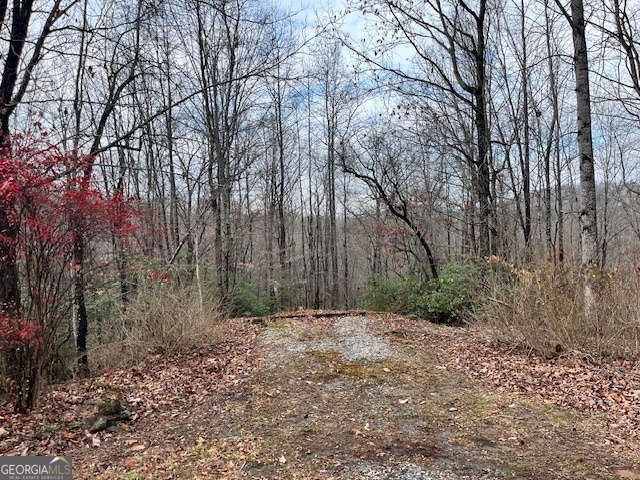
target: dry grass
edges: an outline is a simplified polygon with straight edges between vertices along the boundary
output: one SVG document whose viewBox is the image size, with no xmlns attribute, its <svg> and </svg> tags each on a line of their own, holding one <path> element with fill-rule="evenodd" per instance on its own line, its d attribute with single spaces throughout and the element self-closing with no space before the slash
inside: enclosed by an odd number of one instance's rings
<svg viewBox="0 0 640 480">
<path fill-rule="evenodd" d="M 544 355 L 555 355 L 568 352 L 592 355 L 622 357 L 633 359 L 640 359 L 640 275 L 635 270 L 623 273 L 599 272 L 586 279 L 578 271 L 569 269 L 554 269 L 546 267 L 537 271 L 514 270 L 515 277 L 511 280 L 489 280 L 485 297 L 480 300 L 483 306 L 478 314 L 478 320 L 495 328 L 502 339 L 519 342 Z M 589 296 L 587 287 L 591 288 L 593 295 Z"/>
<path fill-rule="evenodd" d="M 209 342 L 218 334 L 220 322 L 222 318 L 220 304 L 216 301 L 205 297 L 201 299 L 197 287 L 175 287 L 171 285 L 159 285 L 140 292 L 127 308 L 126 319 L 126 340 L 129 345 L 143 351 L 150 351 L 154 353 L 172 354 L 190 347 L 202 345 Z"/>
<path fill-rule="evenodd" d="M 94 353 L 94 357 L 98 357 L 101 365 L 112 368 L 135 364 L 148 354 L 165 354 L 169 355 L 192 348 L 216 342 L 223 334 L 222 310 L 218 301 L 206 296 L 201 297 L 199 290 L 194 286 L 178 286 L 170 284 L 154 284 L 139 287 L 135 296 L 127 306 L 126 311 L 123 315 L 120 338 L 121 342 L 102 346 Z"/>
</svg>

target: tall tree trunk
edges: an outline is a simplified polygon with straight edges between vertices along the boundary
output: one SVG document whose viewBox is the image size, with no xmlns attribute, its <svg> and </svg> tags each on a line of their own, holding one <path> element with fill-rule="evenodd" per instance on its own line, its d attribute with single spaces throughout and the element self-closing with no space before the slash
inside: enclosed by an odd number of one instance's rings
<svg viewBox="0 0 640 480">
<path fill-rule="evenodd" d="M 545 232 L 548 256 L 555 261 L 562 262 L 561 241 L 562 235 L 561 202 L 562 196 L 559 163 L 560 154 L 559 150 L 560 116 L 556 68 L 554 60 L 554 51 L 552 47 L 552 27 L 549 15 L 548 0 L 545 1 L 545 35 L 547 62 L 549 73 L 549 91 L 553 107 L 552 120 L 547 137 L 544 154 L 545 201 Z M 557 171 L 556 176 L 557 181 L 556 206 L 560 205 L 558 212 L 557 230 L 558 234 L 557 249 L 554 243 L 554 236 L 552 232 L 552 193 L 553 187 L 551 181 L 552 161 L 551 163 L 552 154 L 555 154 Z"/>
<path fill-rule="evenodd" d="M 16 250 L 16 245 L 18 238 L 18 226 L 11 220 L 14 216 L 14 205 L 0 201 L 0 314 L 13 322 L 21 317 L 21 301 Z M 4 359 L 8 372 L 8 383 L 7 394 L 16 411 L 22 412 L 27 410 L 33 406 L 33 393 L 28 390 L 35 391 L 34 385 L 29 389 L 29 378 L 30 351 L 16 347 L 9 347 L 4 352 Z M 0 133 L 0 157 L 11 155 L 11 143 L 8 131 L 8 118 L 1 118 L 3 129 Z"/>
<path fill-rule="evenodd" d="M 11 204 L 0 203 L 0 306 L 2 314 L 9 317 L 19 317 L 21 309 L 21 301 L 19 283 L 17 260 L 15 248 L 18 232 L 18 226 L 12 221 L 14 208 Z M 11 156 L 11 141 L 8 132 L 8 118 L 0 118 L 3 126 L 0 132 L 0 156 Z"/>
<path fill-rule="evenodd" d="M 178 199 L 176 179 L 174 163 L 174 155 L 173 114 L 172 109 L 168 108 L 166 115 L 167 141 L 167 149 L 169 173 L 169 193 L 170 197 L 169 222 L 172 243 L 171 250 L 177 249 L 180 244 L 180 237 L 178 217 Z M 167 52 L 167 75 L 166 79 L 167 87 L 167 105 L 172 105 L 173 101 L 173 96 L 170 71 L 169 50 L 169 46 L 166 44 Z"/>
<path fill-rule="evenodd" d="M 343 198 L 342 200 L 343 206 L 343 278 L 344 282 L 343 287 L 343 296 L 344 294 L 343 304 L 345 309 L 349 309 L 351 291 L 349 279 L 350 279 L 349 263 L 348 236 L 348 209 L 347 184 L 346 179 L 343 183 Z M 344 157 L 344 152 L 341 153 Z"/>
<path fill-rule="evenodd" d="M 286 190 L 285 139 L 283 111 L 283 96 L 279 66 L 277 68 L 276 90 L 273 95 L 274 100 L 278 156 L 278 179 L 276 199 L 278 222 L 278 256 L 282 275 L 288 271 L 287 253 L 287 241 L 285 211 L 284 207 Z"/>
<path fill-rule="evenodd" d="M 555 167 L 556 173 L 556 194 L 557 198 L 556 200 L 558 220 L 557 221 L 557 242 L 558 262 L 563 264 L 564 260 L 564 216 L 563 193 L 563 188 L 561 174 L 561 154 L 560 145 L 561 141 L 560 136 L 560 128 L 558 123 L 556 126 L 557 131 L 556 138 L 556 163 Z"/>
<path fill-rule="evenodd" d="M 521 158 L 521 167 L 523 179 L 523 197 L 525 210 L 524 219 L 524 233 L 525 248 L 528 254 L 531 241 L 531 203 L 530 156 L 530 132 L 529 109 L 529 86 L 528 57 L 527 44 L 525 28 L 525 1 L 521 0 L 521 8 L 522 12 L 521 19 L 521 35 L 522 63 L 521 67 L 522 73 L 523 107 L 524 137 L 524 158 Z"/>
<path fill-rule="evenodd" d="M 497 253 L 497 239 L 492 237 L 491 233 L 492 225 L 492 210 L 490 150 L 491 146 L 490 129 L 487 117 L 486 92 L 486 51 L 484 25 L 486 10 L 486 0 L 481 0 L 478 14 L 474 15 L 476 24 L 477 46 L 475 53 L 474 63 L 476 84 L 470 88 L 474 99 L 474 110 L 476 134 L 477 157 L 477 190 L 479 205 L 479 234 L 477 238 L 478 244 L 478 255 L 483 258 Z"/>
<path fill-rule="evenodd" d="M 77 330 L 76 345 L 78 356 L 78 375 L 82 378 L 88 376 L 89 372 L 87 350 L 88 318 L 85 302 L 84 291 L 84 241 L 78 233 L 74 237 L 74 298 L 77 315 Z"/>
<path fill-rule="evenodd" d="M 327 153 L 327 182 L 326 186 L 327 206 L 327 219 L 325 245 L 326 249 L 325 256 L 327 274 L 325 276 L 325 291 L 330 295 L 330 301 L 329 306 L 334 309 L 338 307 L 339 301 L 338 254 L 337 241 L 336 212 L 336 181 L 335 177 L 336 169 L 336 154 L 337 114 L 333 102 L 337 100 L 327 97 L 325 100 L 326 104 L 327 122 L 327 142 L 328 146 Z"/>
<path fill-rule="evenodd" d="M 576 84 L 576 97 L 579 159 L 580 171 L 580 217 L 581 239 L 581 261 L 583 268 L 590 270 L 599 267 L 599 248 L 597 226 L 596 203 L 596 188 L 592 134 L 591 104 L 589 74 L 589 64 L 585 28 L 584 7 L 583 0 L 571 0 L 571 14 L 569 20 L 571 25 L 574 49 L 574 65 Z"/>
</svg>

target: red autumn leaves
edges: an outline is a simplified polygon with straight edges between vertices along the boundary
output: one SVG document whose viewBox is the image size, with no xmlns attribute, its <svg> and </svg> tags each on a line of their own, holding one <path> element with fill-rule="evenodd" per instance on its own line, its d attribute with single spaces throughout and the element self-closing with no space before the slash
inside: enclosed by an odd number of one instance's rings
<svg viewBox="0 0 640 480">
<path fill-rule="evenodd" d="M 0 242 L 7 242 L 20 269 L 21 288 L 26 295 L 26 303 L 17 316 L 0 314 L 0 349 L 25 345 L 35 345 L 50 337 L 51 333 L 43 331 L 48 314 L 65 302 L 59 279 L 67 275 L 72 267 L 74 239 L 81 237 L 86 243 L 107 240 L 111 234 L 123 238 L 129 236 L 135 228 L 135 213 L 121 192 L 106 192 L 98 187 L 94 172 L 94 158 L 75 151 L 66 152 L 57 147 L 17 138 L 9 150 L 0 155 L 0 204 L 7 215 L 8 230 L 0 233 Z"/>
</svg>

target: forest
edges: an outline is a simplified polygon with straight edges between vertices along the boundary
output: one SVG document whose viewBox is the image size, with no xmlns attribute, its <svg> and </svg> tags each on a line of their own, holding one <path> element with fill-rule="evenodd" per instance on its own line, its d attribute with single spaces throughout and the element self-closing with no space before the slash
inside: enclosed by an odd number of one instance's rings
<svg viewBox="0 0 640 480">
<path fill-rule="evenodd" d="M 330 8 L 253 0 L 13 0 L 0 0 L 0 305 L 0 343 L 4 398 L 19 412 L 35 407 L 40 386 L 130 364 L 148 353 L 171 353 L 200 344 L 227 317 L 259 317 L 297 309 L 390 311 L 440 323 L 484 322 L 540 353 L 573 350 L 635 358 L 640 354 L 640 301 L 637 297 L 640 229 L 639 131 L 640 113 L 640 7 L 625 0 L 422 0 L 347 0 Z"/>
</svg>

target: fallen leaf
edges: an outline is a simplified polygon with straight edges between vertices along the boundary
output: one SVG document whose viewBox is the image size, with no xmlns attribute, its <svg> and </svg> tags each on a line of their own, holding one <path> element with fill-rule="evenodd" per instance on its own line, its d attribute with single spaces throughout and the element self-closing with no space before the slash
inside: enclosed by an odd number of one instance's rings
<svg viewBox="0 0 640 480">
<path fill-rule="evenodd" d="M 144 445 L 136 445 L 131 448 L 131 451 L 141 451 L 145 449 L 147 447 Z"/>
</svg>

